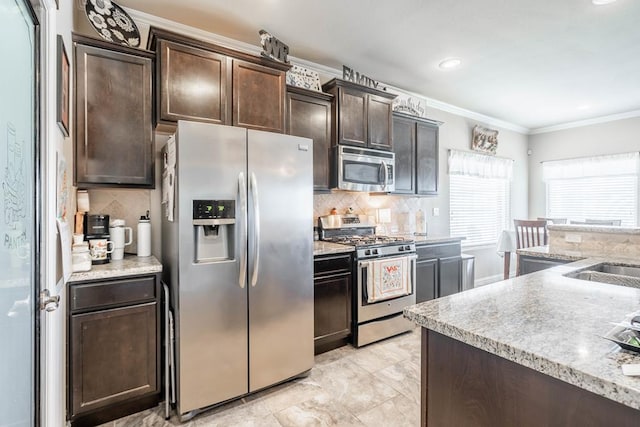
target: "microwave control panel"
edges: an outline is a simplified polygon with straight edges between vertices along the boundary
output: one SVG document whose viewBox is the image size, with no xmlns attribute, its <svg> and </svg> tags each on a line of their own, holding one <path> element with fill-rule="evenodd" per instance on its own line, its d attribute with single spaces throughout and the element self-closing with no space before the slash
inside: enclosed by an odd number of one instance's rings
<svg viewBox="0 0 640 427">
<path fill-rule="evenodd" d="M 193 200 L 193 219 L 228 219 L 235 218 L 235 200 Z"/>
</svg>

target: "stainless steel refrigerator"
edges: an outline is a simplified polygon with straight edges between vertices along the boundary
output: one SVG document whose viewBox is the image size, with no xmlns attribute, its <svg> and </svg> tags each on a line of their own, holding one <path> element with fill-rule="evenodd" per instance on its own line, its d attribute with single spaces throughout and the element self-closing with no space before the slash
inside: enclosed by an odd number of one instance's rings
<svg viewBox="0 0 640 427">
<path fill-rule="evenodd" d="M 313 367 L 313 212 L 312 143 L 310 139 L 233 127 L 184 121 L 179 120 L 173 148 L 167 145 L 163 151 L 165 183 L 175 185 L 164 189 L 162 239 L 164 278 L 171 288 L 171 304 L 175 320 L 176 391 L 178 414 L 185 418 L 206 407 L 253 392 L 305 373 Z M 174 197 L 172 216 L 169 200 Z M 170 165 L 175 158 L 175 169 Z"/>
</svg>

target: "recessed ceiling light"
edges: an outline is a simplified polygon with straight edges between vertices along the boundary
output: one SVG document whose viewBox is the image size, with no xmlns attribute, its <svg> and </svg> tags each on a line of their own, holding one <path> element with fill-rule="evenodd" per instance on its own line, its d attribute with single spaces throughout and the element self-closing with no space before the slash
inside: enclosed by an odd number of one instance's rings
<svg viewBox="0 0 640 427">
<path fill-rule="evenodd" d="M 461 65 L 461 61 L 462 62 L 460 58 L 447 58 L 439 63 L 439 68 L 444 69 L 452 69 L 456 68 Z"/>
<path fill-rule="evenodd" d="M 615 2 L 617 0 L 592 0 L 592 3 L 595 5 L 603 5 Z"/>
<path fill-rule="evenodd" d="M 577 107 L 578 110 L 586 110 L 590 108 L 591 106 L 588 104 L 582 104 Z"/>
</svg>

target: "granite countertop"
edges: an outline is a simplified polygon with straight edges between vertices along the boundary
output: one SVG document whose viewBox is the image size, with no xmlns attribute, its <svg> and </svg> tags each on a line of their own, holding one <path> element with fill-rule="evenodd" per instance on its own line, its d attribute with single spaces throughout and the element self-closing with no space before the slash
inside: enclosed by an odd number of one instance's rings
<svg viewBox="0 0 640 427">
<path fill-rule="evenodd" d="M 423 244 L 438 243 L 455 242 L 459 242 L 466 239 L 463 237 L 439 236 L 433 236 L 429 235 L 425 236 L 421 236 L 415 235 L 411 233 L 395 233 L 390 236 L 395 236 L 409 238 L 414 240 L 417 245 Z"/>
<path fill-rule="evenodd" d="M 585 269 L 602 262 L 629 264 L 629 260 L 590 258 L 470 290 L 405 308 L 404 315 L 419 325 L 509 360 L 636 409 L 640 409 L 640 377 L 623 376 L 620 366 L 625 363 L 640 363 L 640 354 L 622 350 L 615 344 L 602 338 L 613 327 L 609 322 L 621 322 L 627 314 L 640 310 L 640 289 L 569 278 L 563 274 Z"/>
<path fill-rule="evenodd" d="M 549 246 L 548 245 L 544 246 L 541 246 L 517 249 L 516 253 L 519 255 L 534 257 L 539 257 L 549 259 L 553 259 L 567 261 L 577 261 L 588 257 L 586 256 L 582 256 L 578 253 L 574 251 L 570 254 L 564 253 L 553 253 L 549 251 Z"/>
<path fill-rule="evenodd" d="M 136 275 L 157 273 L 162 271 L 162 265 L 154 256 L 144 257 L 140 257 L 133 255 L 125 255 L 124 260 L 112 261 L 106 264 L 96 265 L 92 265 L 91 271 L 83 272 L 76 272 L 72 274 L 68 282 L 75 282 L 96 280 L 101 279 L 116 278 L 126 276 Z"/>
<path fill-rule="evenodd" d="M 614 234 L 627 234 L 640 235 L 640 228 L 636 228 L 616 226 L 593 225 L 585 224 L 552 224 L 547 226 L 548 230 L 553 231 L 580 232 L 600 232 Z"/>
<path fill-rule="evenodd" d="M 323 241 L 314 241 L 314 256 L 324 255 L 353 252 L 355 247 L 346 245 L 339 244 Z"/>
</svg>

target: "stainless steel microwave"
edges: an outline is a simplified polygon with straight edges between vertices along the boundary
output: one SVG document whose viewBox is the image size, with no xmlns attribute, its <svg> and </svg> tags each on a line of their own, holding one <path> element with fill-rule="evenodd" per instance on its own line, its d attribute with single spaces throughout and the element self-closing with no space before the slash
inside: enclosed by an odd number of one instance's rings
<svg viewBox="0 0 640 427">
<path fill-rule="evenodd" d="M 340 145 L 334 148 L 334 159 L 336 163 L 334 173 L 334 187 L 342 190 L 374 192 L 391 192 L 395 190 L 395 154 L 391 152 Z"/>
</svg>

